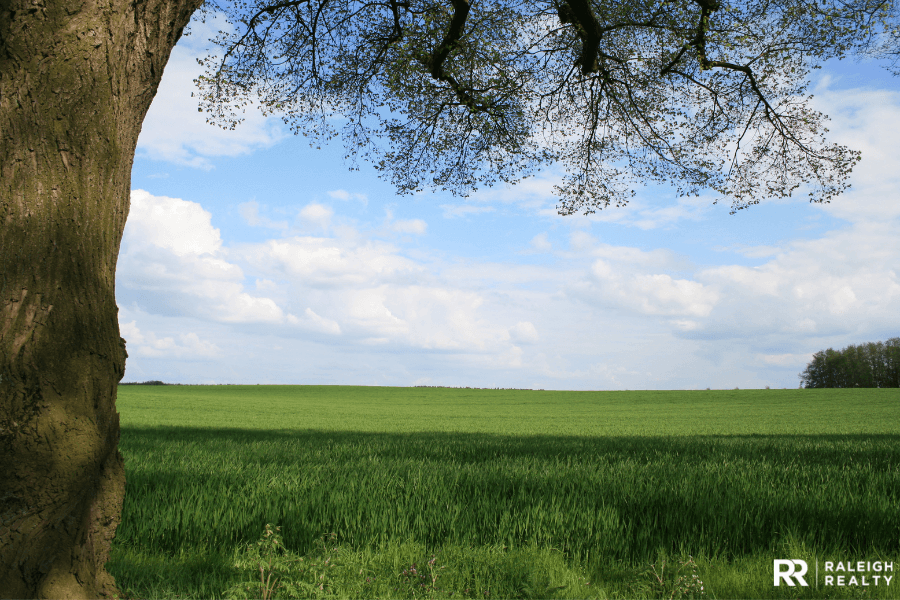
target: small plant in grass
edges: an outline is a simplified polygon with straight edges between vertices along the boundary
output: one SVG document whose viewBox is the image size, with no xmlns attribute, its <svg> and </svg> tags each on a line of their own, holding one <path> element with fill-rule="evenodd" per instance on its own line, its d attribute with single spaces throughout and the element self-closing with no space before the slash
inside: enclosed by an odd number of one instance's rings
<svg viewBox="0 0 900 600">
<path fill-rule="evenodd" d="M 279 569 L 283 569 L 290 558 L 286 556 L 286 552 L 280 532 L 281 528 L 267 523 L 262 537 L 254 544 L 248 547 L 246 560 L 258 569 L 258 579 L 252 582 L 244 582 L 232 587 L 226 593 L 229 597 L 244 598 L 260 598 L 264 600 L 271 600 L 275 598 L 276 591 L 283 586 L 280 582 Z M 243 566 L 242 561 L 236 566 Z"/>
<path fill-rule="evenodd" d="M 327 577 L 330 571 L 335 567 L 335 563 L 332 558 L 332 554 L 338 549 L 333 546 L 329 549 L 329 544 L 333 544 L 337 537 L 337 533 L 327 533 L 320 539 L 321 545 L 321 549 L 320 556 L 310 559 L 308 570 L 313 577 L 313 585 L 317 587 L 319 591 L 324 593 L 327 582 Z"/>
<path fill-rule="evenodd" d="M 444 591 L 437 587 L 437 581 L 439 576 L 439 572 L 445 568 L 445 566 L 435 567 L 436 560 L 436 556 L 433 554 L 427 564 L 428 573 L 421 571 L 415 562 L 400 573 L 401 582 L 411 591 L 413 598 L 434 598 L 438 594 Z"/>
<path fill-rule="evenodd" d="M 655 567 L 651 565 L 655 578 L 654 584 L 661 593 L 662 597 L 670 599 L 701 599 L 707 596 L 704 583 L 699 576 L 699 569 L 691 555 L 686 561 L 678 561 L 678 566 L 674 570 L 670 569 L 669 580 L 664 580 L 665 559 L 661 563 L 658 574 Z"/>
<path fill-rule="evenodd" d="M 327 598 L 332 597 L 327 576 L 335 564 L 330 555 L 334 548 L 328 548 L 328 542 L 336 539 L 336 534 L 326 534 L 321 541 L 321 551 L 319 556 L 305 557 L 298 557 L 288 552 L 284 546 L 280 533 L 281 528 L 267 524 L 260 540 L 248 547 L 246 554 L 235 562 L 238 567 L 249 567 L 254 570 L 253 581 L 240 583 L 233 586 L 225 592 L 225 597 L 232 599 L 252 599 L 273 600 L 277 598 Z"/>
<path fill-rule="evenodd" d="M 692 556 L 688 556 L 687 560 L 678 560 L 673 564 L 668 562 L 666 557 L 662 556 L 656 563 L 651 564 L 632 591 L 639 595 L 645 595 L 649 597 L 667 600 L 682 600 L 707 598 L 706 586 L 699 576 L 699 569 Z"/>
</svg>

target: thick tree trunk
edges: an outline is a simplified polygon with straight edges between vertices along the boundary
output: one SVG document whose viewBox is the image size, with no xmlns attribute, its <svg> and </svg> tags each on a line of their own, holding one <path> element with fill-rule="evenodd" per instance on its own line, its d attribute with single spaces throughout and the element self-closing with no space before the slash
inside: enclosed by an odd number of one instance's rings
<svg viewBox="0 0 900 600">
<path fill-rule="evenodd" d="M 129 205 L 130 175 L 138 133 L 172 49 L 200 0 L 0 0 L 0 598 L 95 598 L 119 593 L 105 567 L 125 492 L 123 461 L 118 451 L 119 423 L 115 405 L 117 383 L 123 376 L 126 354 L 118 329 L 114 282 L 117 255 Z"/>
</svg>

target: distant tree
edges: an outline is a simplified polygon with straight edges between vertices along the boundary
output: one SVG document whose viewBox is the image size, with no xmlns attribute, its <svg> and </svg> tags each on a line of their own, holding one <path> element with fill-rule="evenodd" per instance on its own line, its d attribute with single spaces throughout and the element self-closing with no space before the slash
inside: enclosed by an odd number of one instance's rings
<svg viewBox="0 0 900 600">
<path fill-rule="evenodd" d="M 888 366 L 885 346 L 883 342 L 870 342 L 865 345 L 866 357 L 868 362 L 871 366 L 872 372 L 872 383 L 871 387 L 889 387 L 885 384 L 890 380 L 887 371 Z"/>
<path fill-rule="evenodd" d="M 900 337 L 888 339 L 884 344 L 883 351 L 885 369 L 885 383 L 884 387 L 900 387 Z"/>
<path fill-rule="evenodd" d="M 825 377 L 825 351 L 819 351 L 814 354 L 812 359 L 803 372 L 800 373 L 801 387 L 810 388 L 818 388 L 827 387 L 824 385 Z"/>
<path fill-rule="evenodd" d="M 845 388 L 850 387 L 877 388 L 900 387 L 900 338 L 892 338 L 884 342 L 872 343 L 856 346 L 851 344 L 839 352 L 831 348 L 824 351 L 816 352 L 804 371 L 799 374 L 802 388 Z"/>
</svg>

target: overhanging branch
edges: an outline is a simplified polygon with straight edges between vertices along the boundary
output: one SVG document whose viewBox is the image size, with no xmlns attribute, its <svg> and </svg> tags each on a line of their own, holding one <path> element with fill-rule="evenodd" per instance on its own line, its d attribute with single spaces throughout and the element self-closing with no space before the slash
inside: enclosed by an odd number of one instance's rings
<svg viewBox="0 0 900 600">
<path fill-rule="evenodd" d="M 451 0 L 454 10 L 449 27 L 441 42 L 430 55 L 421 56 L 420 60 L 428 69 L 430 74 L 434 79 L 449 84 L 460 103 L 475 112 L 486 112 L 494 107 L 490 104 L 481 103 L 462 85 L 451 75 L 445 71 L 444 64 L 450 54 L 457 46 L 462 36 L 470 8 L 469 0 Z"/>
</svg>

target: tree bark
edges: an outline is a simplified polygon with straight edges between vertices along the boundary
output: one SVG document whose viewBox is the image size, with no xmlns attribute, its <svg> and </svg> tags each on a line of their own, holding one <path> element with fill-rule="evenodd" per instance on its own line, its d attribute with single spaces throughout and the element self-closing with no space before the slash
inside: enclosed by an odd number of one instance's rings
<svg viewBox="0 0 900 600">
<path fill-rule="evenodd" d="M 131 167 L 141 124 L 153 98 L 172 49 L 200 0 L 0 0 L 0 598 L 89 598 L 118 595 L 113 578 L 104 569 L 118 522 L 125 491 L 123 460 L 118 451 L 119 421 L 115 405 L 117 384 L 124 372 L 126 352 L 119 334 L 114 289 L 116 260 L 129 206 Z"/>
</svg>

